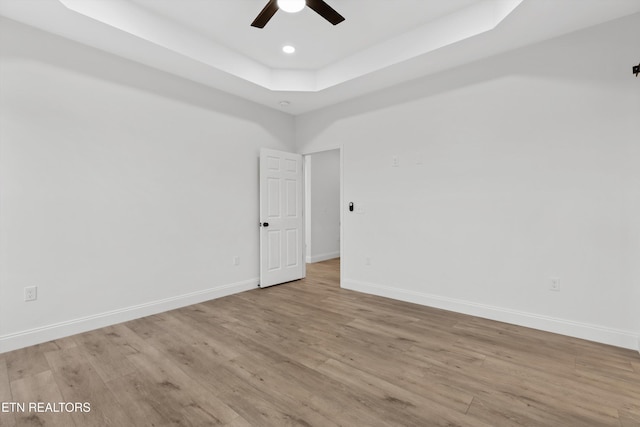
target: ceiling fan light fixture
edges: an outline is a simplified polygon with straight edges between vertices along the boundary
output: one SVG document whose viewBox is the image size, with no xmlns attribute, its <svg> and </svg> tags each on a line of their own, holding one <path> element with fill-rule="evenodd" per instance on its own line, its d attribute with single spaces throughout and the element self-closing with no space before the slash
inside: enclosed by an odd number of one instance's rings
<svg viewBox="0 0 640 427">
<path fill-rule="evenodd" d="M 278 8 L 286 12 L 291 13 L 296 13 L 301 11 L 306 5 L 306 0 L 277 0 Z"/>
</svg>

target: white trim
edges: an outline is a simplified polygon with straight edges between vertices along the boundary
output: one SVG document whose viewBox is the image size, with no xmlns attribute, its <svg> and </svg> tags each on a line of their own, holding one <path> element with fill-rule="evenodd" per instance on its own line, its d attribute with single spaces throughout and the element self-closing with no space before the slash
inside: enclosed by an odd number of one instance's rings
<svg viewBox="0 0 640 427">
<path fill-rule="evenodd" d="M 494 320 L 592 341 L 629 349 L 640 349 L 640 337 L 631 331 L 623 330 L 542 315 L 451 298 L 395 288 L 383 285 L 343 279 L 342 288 L 432 307 Z"/>
<path fill-rule="evenodd" d="M 344 152 L 344 147 L 345 145 L 343 141 L 339 146 L 340 158 L 340 231 L 340 243 L 339 241 L 340 248 L 339 248 L 341 258 L 345 253 L 345 240 L 344 226 L 345 220 L 344 216 L 345 212 L 345 205 L 344 182 L 345 171 Z M 341 289 L 343 287 L 344 263 L 341 259 L 339 268 L 340 268 L 339 276 L 340 284 Z"/>
<path fill-rule="evenodd" d="M 303 155 L 304 163 L 303 161 L 304 173 L 304 213 L 303 211 L 304 219 L 304 255 L 305 263 L 309 263 L 310 261 L 312 243 L 311 238 L 311 163 L 311 159 L 310 155 Z"/>
<path fill-rule="evenodd" d="M 151 315 L 175 309 L 238 293 L 257 288 L 259 279 L 255 278 L 249 280 L 223 285 L 217 287 L 133 306 L 84 317 L 6 335 L 0 337 L 0 353 L 2 353 L 64 337 L 104 327 Z"/>
<path fill-rule="evenodd" d="M 313 256 L 307 256 L 306 258 L 306 262 L 309 263 L 314 263 L 324 261 L 331 259 L 338 258 L 340 257 L 340 251 L 336 251 L 334 252 L 326 253 Z"/>
<path fill-rule="evenodd" d="M 342 143 L 340 144 L 341 145 L 324 147 L 320 149 L 312 149 L 308 151 L 306 150 L 301 151 L 298 153 L 304 156 L 309 156 L 315 154 L 323 153 L 329 151 L 337 150 L 341 150 L 343 145 Z"/>
</svg>

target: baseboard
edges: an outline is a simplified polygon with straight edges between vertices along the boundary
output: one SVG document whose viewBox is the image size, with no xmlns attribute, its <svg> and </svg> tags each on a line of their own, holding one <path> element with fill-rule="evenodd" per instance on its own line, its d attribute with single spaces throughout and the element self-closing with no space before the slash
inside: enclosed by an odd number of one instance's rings
<svg viewBox="0 0 640 427">
<path fill-rule="evenodd" d="M 260 279 L 256 278 L 248 280 L 225 285 L 142 304 L 58 323 L 6 335 L 0 337 L 0 353 L 6 352 L 68 336 L 112 325 L 147 316 L 230 295 L 257 288 Z"/>
<path fill-rule="evenodd" d="M 343 278 L 342 283 L 343 288 L 370 294 L 470 315 L 560 334 L 624 348 L 632 349 L 640 351 L 640 337 L 630 331 L 622 330 L 531 313 L 482 304 L 456 299 L 390 287 L 382 285 L 350 280 Z"/>
<path fill-rule="evenodd" d="M 309 263 L 314 263 L 324 261 L 331 259 L 338 258 L 340 257 L 340 253 L 341 252 L 338 251 L 334 252 L 322 254 L 321 254 L 313 256 L 307 256 L 306 258 L 306 262 Z"/>
</svg>

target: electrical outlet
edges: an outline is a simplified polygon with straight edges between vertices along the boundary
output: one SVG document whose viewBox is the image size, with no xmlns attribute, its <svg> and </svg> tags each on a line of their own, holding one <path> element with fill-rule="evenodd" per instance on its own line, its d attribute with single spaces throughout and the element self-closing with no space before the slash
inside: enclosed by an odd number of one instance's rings
<svg viewBox="0 0 640 427">
<path fill-rule="evenodd" d="M 552 291 L 559 292 L 560 290 L 560 282 L 559 278 L 555 277 L 551 277 L 550 280 L 549 290 Z"/>
<path fill-rule="evenodd" d="M 392 157 L 392 167 L 399 167 L 400 165 L 400 160 L 399 156 L 395 155 L 393 156 Z"/>
<path fill-rule="evenodd" d="M 30 287 L 25 287 L 24 290 L 24 300 L 27 301 L 33 301 L 37 300 L 37 288 L 36 286 L 32 286 Z"/>
</svg>

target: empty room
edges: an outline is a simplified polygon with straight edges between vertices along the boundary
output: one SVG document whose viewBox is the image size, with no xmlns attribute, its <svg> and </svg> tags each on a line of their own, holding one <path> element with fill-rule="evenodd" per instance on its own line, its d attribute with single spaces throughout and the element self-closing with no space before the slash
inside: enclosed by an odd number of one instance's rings
<svg viewBox="0 0 640 427">
<path fill-rule="evenodd" d="M 0 0 L 0 426 L 23 426 L 640 426 L 640 0 Z"/>
</svg>

